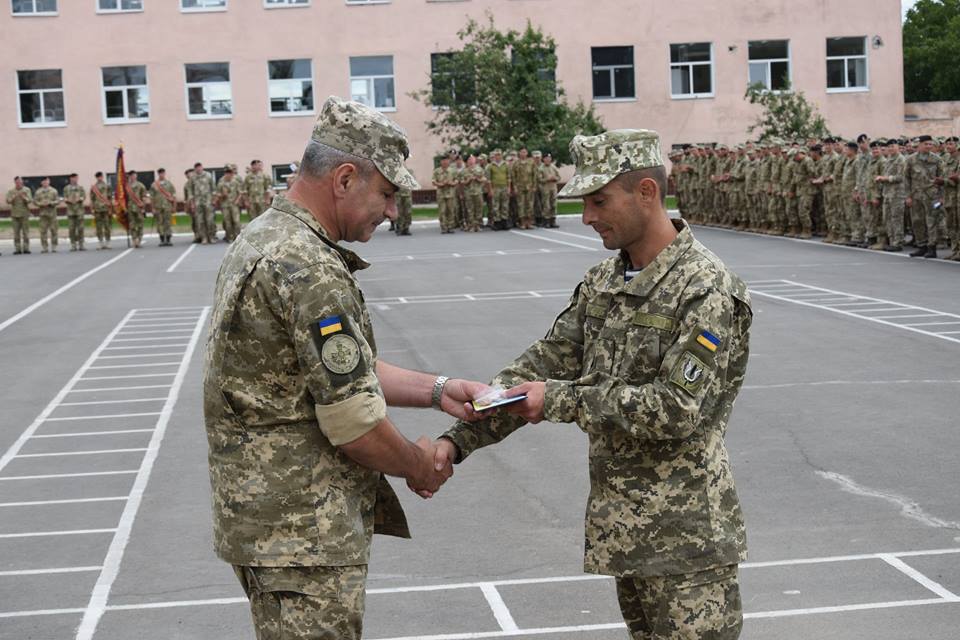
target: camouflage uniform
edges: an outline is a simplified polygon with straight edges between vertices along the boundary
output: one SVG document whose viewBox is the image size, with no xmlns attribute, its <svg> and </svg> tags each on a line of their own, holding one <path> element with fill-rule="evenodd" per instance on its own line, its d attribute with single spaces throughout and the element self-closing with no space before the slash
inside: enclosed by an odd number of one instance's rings
<svg viewBox="0 0 960 640">
<path fill-rule="evenodd" d="M 396 194 L 397 210 L 398 212 L 396 224 L 396 235 L 411 235 L 410 230 L 412 219 L 412 190 L 405 188 L 400 188 Z"/>
<path fill-rule="evenodd" d="M 353 272 L 369 265 L 332 241 L 311 212 L 279 195 L 228 249 L 218 275 L 205 361 L 204 404 L 214 516 L 214 546 L 219 557 L 231 564 L 248 596 L 258 639 L 361 638 L 365 581 L 373 533 L 410 537 L 400 503 L 384 476 L 356 463 L 337 448 L 369 432 L 387 416 L 384 396 L 376 375 L 377 353 L 370 318 Z M 408 152 L 402 131 L 377 112 L 331 97 L 322 109 L 312 136 L 316 141 L 372 160 L 383 175 L 398 187 L 419 187 L 402 163 Z M 352 136 L 336 133 L 337 128 L 351 130 Z"/>
<path fill-rule="evenodd" d="M 544 226 L 552 228 L 556 228 L 557 200 L 558 183 L 560 179 L 559 171 L 553 163 L 548 164 L 542 162 L 538 168 L 538 176 L 539 188 L 542 206 L 542 214 Z"/>
<path fill-rule="evenodd" d="M 150 192 L 154 221 L 160 240 L 160 246 L 172 246 L 172 220 L 176 205 L 176 189 L 172 182 L 166 179 L 161 180 L 157 179 L 151 184 Z"/>
<path fill-rule="evenodd" d="M 869 247 L 877 249 L 887 245 L 886 230 L 883 214 L 883 204 L 882 187 L 880 183 L 876 182 L 876 178 L 880 175 L 886 159 L 881 155 L 874 156 L 872 150 L 866 168 L 865 175 L 862 181 L 867 208 L 864 227 L 867 240 L 872 243 Z"/>
<path fill-rule="evenodd" d="M 42 252 L 46 253 L 51 250 L 55 252 L 58 244 L 58 229 L 57 206 L 59 202 L 59 196 L 57 190 L 50 186 L 38 188 L 34 196 L 34 203 L 38 208 Z"/>
<path fill-rule="evenodd" d="M 111 241 L 112 221 L 112 209 L 111 196 L 109 190 L 109 185 L 102 179 L 96 182 L 90 188 L 91 208 L 95 220 L 97 237 L 99 242 L 99 249 L 108 249 Z"/>
<path fill-rule="evenodd" d="M 239 234 L 241 229 L 240 218 L 240 202 L 243 196 L 243 183 L 234 173 L 229 179 L 226 175 L 221 178 L 217 186 L 217 197 L 219 201 L 226 241 L 231 243 Z"/>
<path fill-rule="evenodd" d="M 243 187 L 248 214 L 251 221 L 261 214 L 269 205 L 272 188 L 271 181 L 267 175 L 261 171 L 256 173 L 251 171 L 247 174 L 243 180 Z"/>
<path fill-rule="evenodd" d="M 138 180 L 127 183 L 128 198 L 127 201 L 127 214 L 129 229 L 129 235 L 134 248 L 139 248 L 141 244 L 143 234 L 145 211 L 145 206 L 149 201 L 148 192 L 144 184 Z"/>
<path fill-rule="evenodd" d="M 83 226 L 85 209 L 84 204 L 86 193 L 84 188 L 78 184 L 69 184 L 64 187 L 63 196 L 66 203 L 68 220 L 69 220 L 69 237 L 71 244 L 71 251 L 81 250 L 85 250 L 84 243 L 84 230 Z"/>
<path fill-rule="evenodd" d="M 944 193 L 943 204 L 945 211 L 946 225 L 950 243 L 948 259 L 960 261 L 960 180 L 951 177 L 960 173 L 960 153 L 951 155 L 947 155 L 942 162 L 941 175 L 944 180 Z"/>
<path fill-rule="evenodd" d="M 452 233 L 456 227 L 457 189 L 457 177 L 456 170 L 451 167 L 445 169 L 441 166 L 435 169 L 432 176 L 432 181 L 436 189 L 439 221 L 442 233 Z"/>
<path fill-rule="evenodd" d="M 466 200 L 467 212 L 465 223 L 467 230 L 478 232 L 483 220 L 483 193 L 486 180 L 486 173 L 483 167 L 476 164 L 472 166 L 466 166 L 460 174 Z"/>
<path fill-rule="evenodd" d="M 906 192 L 905 188 L 906 158 L 899 152 L 884 159 L 880 174 L 888 179 L 881 184 L 881 190 L 883 202 L 883 214 L 889 246 L 894 248 L 901 247 L 903 243 L 904 217 Z"/>
<path fill-rule="evenodd" d="M 843 209 L 846 233 L 844 240 L 851 244 L 861 244 L 864 239 L 864 232 L 860 204 L 855 197 L 858 187 L 860 162 L 858 155 L 848 158 L 844 158 L 840 184 L 839 196 Z"/>
<path fill-rule="evenodd" d="M 516 193 L 518 213 L 518 224 L 520 228 L 531 228 L 534 218 L 533 200 L 537 185 L 536 169 L 532 158 L 527 158 L 523 160 L 518 160 L 512 165 L 511 183 Z"/>
<path fill-rule="evenodd" d="M 204 171 L 200 174 L 192 172 L 188 181 L 193 204 L 193 212 L 197 225 L 197 231 L 203 242 L 212 243 L 217 241 L 217 234 L 213 204 L 213 198 L 216 187 L 212 173 Z"/>
<path fill-rule="evenodd" d="M 19 188 L 15 187 L 7 191 L 5 199 L 11 208 L 11 219 L 13 227 L 14 241 L 14 254 L 30 253 L 29 222 L 30 211 L 29 207 L 33 202 L 32 192 L 29 187 L 23 186 Z"/>
<path fill-rule="evenodd" d="M 745 528 L 723 439 L 729 417 L 745 373 L 752 313 L 745 284 L 694 238 L 684 221 L 675 221 L 678 237 L 633 279 L 626 281 L 627 256 L 615 255 L 589 270 L 544 339 L 537 341 L 493 379 L 506 387 L 530 380 L 545 381 L 544 419 L 557 423 L 575 422 L 588 434 L 591 490 L 586 512 L 585 571 L 616 576 L 621 609 L 634 638 L 669 637 L 735 639 L 743 622 L 735 567 L 746 554 Z M 646 132 L 627 130 L 574 139 L 570 147 L 579 171 L 560 195 L 584 195 L 597 190 L 618 174 L 659 164 L 659 138 Z M 522 417 L 500 413 L 473 423 L 459 422 L 444 435 L 458 445 L 461 460 L 477 449 L 500 441 L 524 424 Z"/>
<path fill-rule="evenodd" d="M 912 199 L 911 211 L 911 225 L 914 236 L 914 242 L 918 248 L 931 247 L 935 249 L 940 238 L 939 228 L 942 209 L 933 209 L 933 203 L 941 198 L 941 189 L 932 182 L 941 175 L 940 171 L 941 159 L 933 153 L 915 153 L 906 160 L 905 190 L 908 197 Z"/>
<path fill-rule="evenodd" d="M 486 168 L 488 182 L 492 191 L 491 225 L 495 228 L 503 228 L 509 218 L 510 182 L 510 173 L 508 164 L 502 158 L 500 162 L 490 161 Z"/>
</svg>

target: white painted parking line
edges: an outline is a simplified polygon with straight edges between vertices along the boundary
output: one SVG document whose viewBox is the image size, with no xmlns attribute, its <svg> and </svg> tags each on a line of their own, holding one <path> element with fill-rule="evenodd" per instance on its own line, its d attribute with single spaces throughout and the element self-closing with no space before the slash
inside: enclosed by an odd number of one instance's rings
<svg viewBox="0 0 960 640">
<path fill-rule="evenodd" d="M 119 453 L 126 453 L 147 451 L 147 448 L 125 448 L 121 449 L 109 449 L 101 450 L 79 451 L 54 452 L 50 453 L 19 454 L 14 457 L 18 459 L 29 458 L 56 457 L 67 456 L 76 456 L 97 455 Z"/>
<path fill-rule="evenodd" d="M 179 322 L 159 323 L 152 320 L 145 324 L 133 324 L 127 325 L 131 328 L 139 330 L 140 329 L 153 328 L 176 327 L 192 327 L 196 322 Z"/>
<path fill-rule="evenodd" d="M 187 321 L 187 320 L 195 322 L 199 316 L 195 315 L 167 316 L 143 316 L 137 315 L 130 320 L 131 326 L 135 326 L 140 323 L 164 321 L 164 323 L 168 323 L 171 321 Z"/>
<path fill-rule="evenodd" d="M 173 273 L 180 264 L 199 244 L 194 243 L 190 244 L 170 266 L 166 271 L 168 273 Z"/>
<path fill-rule="evenodd" d="M 112 400 L 85 401 L 81 402 L 73 402 L 61 403 L 60 407 L 67 406 L 84 406 L 110 404 L 120 404 L 144 402 L 150 402 L 165 401 L 166 397 L 155 398 L 140 398 L 134 399 Z"/>
<path fill-rule="evenodd" d="M 510 233 L 523 237 L 548 242 L 564 245 L 581 249 L 593 252 L 600 250 L 596 247 L 573 243 L 558 239 L 545 237 L 541 235 L 514 230 L 510 230 Z"/>
<path fill-rule="evenodd" d="M 106 268 L 128 255 L 133 249 L 128 249 L 113 258 L 87 271 L 51 293 L 30 305 L 15 315 L 0 323 L 0 332 L 1 332 L 39 308 L 75 286 L 101 270 Z"/>
<path fill-rule="evenodd" d="M 199 306 L 172 306 L 170 307 L 142 307 L 137 309 L 135 313 L 141 314 L 151 312 L 168 312 L 186 310 L 192 310 L 199 313 L 207 307 Z"/>
<path fill-rule="evenodd" d="M 62 504 L 90 503 L 99 502 L 122 501 L 128 500 L 128 496 L 117 496 L 113 497 L 89 498 L 73 499 L 51 500 L 34 501 L 14 502 L 0 503 L 0 507 L 15 507 L 38 506 Z"/>
<path fill-rule="evenodd" d="M 556 230 L 547 230 L 547 233 L 553 234 L 557 234 L 580 239 L 599 243 L 603 242 L 602 238 L 594 236 L 588 236 L 586 235 Z"/>
<path fill-rule="evenodd" d="M 474 302 L 497 301 L 537 298 L 570 297 L 571 289 L 555 289 L 553 290 L 488 292 L 472 293 L 440 294 L 369 299 L 367 303 L 384 305 L 397 304 L 403 305 L 410 304 L 416 304 L 462 302 Z"/>
<path fill-rule="evenodd" d="M 507 632 L 518 631 L 519 628 L 502 598 L 500 594 L 494 585 L 486 584 L 481 586 L 481 590 L 497 621 L 503 631 Z"/>
<path fill-rule="evenodd" d="M 879 558 L 891 566 L 895 568 L 940 597 L 947 600 L 960 601 L 960 597 L 955 594 L 909 565 L 899 558 L 885 554 L 880 554 Z"/>
<path fill-rule="evenodd" d="M 438 260 L 482 258 L 482 257 L 503 256 L 530 257 L 531 249 L 512 249 L 510 250 L 493 250 L 465 251 L 454 253 L 432 253 L 413 255 L 404 254 L 400 255 L 366 256 L 367 261 L 373 264 L 378 264 L 388 262 L 396 262 Z M 536 252 L 546 254 L 580 253 L 576 249 L 552 248 L 540 248 Z M 365 278 L 361 275 L 360 280 L 364 282 L 376 281 L 376 279 Z"/>
<path fill-rule="evenodd" d="M 182 340 L 187 339 L 187 336 L 169 336 L 167 337 L 158 337 L 136 338 L 118 338 L 113 341 L 118 343 L 123 342 L 152 342 Z"/>
<path fill-rule="evenodd" d="M 163 377 L 171 377 L 175 376 L 175 372 L 169 372 L 167 373 L 162 373 L 142 374 L 119 376 L 107 376 L 85 377 L 79 379 L 79 381 L 102 380 L 110 380 L 140 378 Z"/>
<path fill-rule="evenodd" d="M 182 355 L 182 352 L 165 352 L 163 353 L 137 354 L 118 355 L 100 356 L 97 360 L 110 360 L 133 359 L 141 358 L 142 359 L 153 357 L 170 357 Z"/>
<path fill-rule="evenodd" d="M 137 433 L 148 433 L 153 431 L 152 427 L 143 429 L 129 429 L 101 431 L 86 432 L 51 434 L 42 434 L 34 435 L 32 439 L 70 438 L 75 437 L 81 437 L 104 436 Z"/>
<path fill-rule="evenodd" d="M 124 391 L 133 390 L 160 389 L 168 388 L 172 385 L 136 385 L 132 386 L 108 387 L 77 389 L 72 389 L 69 393 L 81 393 L 104 392 Z"/>
<path fill-rule="evenodd" d="M 175 344 L 147 345 L 121 346 L 119 347 L 109 347 L 104 351 L 110 351 L 123 350 L 125 351 L 132 350 L 168 349 L 178 347 L 184 347 L 188 345 L 188 343 L 177 343 Z"/>
<path fill-rule="evenodd" d="M 58 615 L 82 613 L 84 610 L 81 608 L 74 608 L 70 609 L 52 609 L 44 610 L 22 611 L 0 612 L 0 619 L 11 618 L 41 616 Z"/>
<path fill-rule="evenodd" d="M 120 336 L 138 335 L 171 334 L 185 334 L 180 336 L 181 339 L 193 332 L 189 329 L 170 329 L 166 330 L 131 331 L 126 330 L 119 334 Z"/>
<path fill-rule="evenodd" d="M 76 567 L 69 567 L 42 569 L 26 570 L 20 570 L 0 571 L 0 576 L 20 576 L 37 575 L 56 574 L 71 573 L 99 571 L 103 567 L 97 566 L 80 566 Z"/>
<path fill-rule="evenodd" d="M 48 531 L 5 534 L 0 534 L 0 538 L 8 539 L 13 538 L 47 537 L 56 536 L 83 535 L 106 533 L 113 533 L 118 530 L 115 528 L 106 528 L 102 529 L 69 530 L 57 531 Z"/>
<path fill-rule="evenodd" d="M 175 362 L 163 362 L 159 363 L 139 364 L 100 365 L 88 367 L 92 370 L 113 369 L 140 368 L 166 366 L 175 366 L 180 363 Z"/>
<path fill-rule="evenodd" d="M 138 470 L 115 470 L 113 471 L 85 472 L 57 474 L 27 475 L 15 476 L 0 476 L 0 481 L 30 480 L 45 479 L 56 479 L 100 476 L 123 475 L 129 475 L 136 474 Z"/>
<path fill-rule="evenodd" d="M 140 413 L 133 413 L 111 414 L 102 415 L 82 416 L 61 417 L 53 418 L 47 418 L 45 422 L 66 421 L 99 420 L 102 419 L 117 419 L 131 417 L 156 416 L 162 415 L 160 412 L 142 412 Z"/>
</svg>

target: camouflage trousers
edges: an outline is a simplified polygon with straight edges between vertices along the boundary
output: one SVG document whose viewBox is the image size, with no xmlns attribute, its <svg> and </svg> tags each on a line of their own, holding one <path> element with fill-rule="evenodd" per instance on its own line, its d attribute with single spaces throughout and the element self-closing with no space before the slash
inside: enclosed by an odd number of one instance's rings
<svg viewBox="0 0 960 640">
<path fill-rule="evenodd" d="M 29 251 L 29 246 L 30 242 L 29 235 L 29 218 L 25 216 L 13 216 L 12 221 L 14 237 L 14 250 L 17 252 Z"/>
<path fill-rule="evenodd" d="M 891 246 L 902 246 L 903 242 L 903 236 L 905 204 L 904 196 L 897 194 L 883 194 L 883 218 L 885 225 L 888 241 Z"/>
<path fill-rule="evenodd" d="M 96 227 L 96 235 L 102 246 L 110 242 L 112 227 L 112 214 L 108 211 L 95 211 L 94 215 Z"/>
<path fill-rule="evenodd" d="M 249 600 L 257 640 L 361 640 L 365 601 L 366 565 L 335 567 L 254 567 L 233 565 L 233 568 Z"/>
<path fill-rule="evenodd" d="M 861 204 L 851 196 L 848 195 L 844 197 L 845 232 L 851 242 L 861 242 L 864 237 L 864 228 L 862 214 Z"/>
<path fill-rule="evenodd" d="M 939 219 L 932 207 L 932 200 L 924 194 L 912 197 L 912 204 L 910 208 L 910 214 L 911 226 L 913 230 L 914 242 L 918 247 L 924 247 L 930 244 L 935 246 L 939 238 Z"/>
<path fill-rule="evenodd" d="M 55 212 L 40 212 L 39 217 L 40 238 L 42 250 L 47 251 L 49 248 L 56 249 L 58 242 L 58 219 Z"/>
<path fill-rule="evenodd" d="M 482 226 L 483 212 L 483 197 L 482 193 L 469 193 L 465 195 L 467 210 L 467 214 L 464 222 L 467 229 L 478 229 Z"/>
<path fill-rule="evenodd" d="M 444 232 L 454 229 L 457 225 L 457 200 L 455 195 L 440 195 L 438 198 L 438 212 L 441 231 Z"/>
<path fill-rule="evenodd" d="M 875 239 L 886 233 L 882 215 L 882 202 L 875 203 L 868 201 L 860 206 L 864 221 L 864 233 L 868 239 Z"/>
<path fill-rule="evenodd" d="M 509 217 L 509 202 L 510 204 L 509 189 L 506 187 L 494 187 L 492 197 L 491 222 L 497 222 L 506 221 Z"/>
<path fill-rule="evenodd" d="M 736 640 L 740 634 L 743 622 L 742 607 L 736 565 L 694 573 L 669 576 L 642 578 L 616 578 L 617 594 L 622 615 L 633 640 Z"/>
<path fill-rule="evenodd" d="M 139 247 L 142 240 L 144 224 L 144 213 L 138 210 L 130 209 L 127 212 L 128 223 L 129 227 L 129 236 L 134 247 Z"/>
<path fill-rule="evenodd" d="M 84 246 L 84 230 L 83 225 L 84 221 L 82 212 L 78 214 L 70 215 L 68 216 L 69 226 L 69 237 L 72 249 L 83 248 Z"/>
<path fill-rule="evenodd" d="M 214 210 L 211 204 L 207 202 L 197 202 L 195 205 L 194 215 L 197 225 L 196 232 L 201 239 L 206 242 L 212 242 L 216 241 L 217 233 Z"/>
<path fill-rule="evenodd" d="M 172 219 L 173 213 L 171 209 L 167 208 L 154 208 L 154 220 L 157 231 L 161 238 L 172 234 Z"/>
<path fill-rule="evenodd" d="M 397 198 L 397 210 L 396 231 L 397 235 L 409 232 L 412 221 L 412 199 L 404 198 Z"/>
<path fill-rule="evenodd" d="M 944 207 L 946 210 L 946 226 L 950 244 L 950 249 L 955 253 L 960 253 L 960 202 L 955 201 L 945 203 Z"/>
<path fill-rule="evenodd" d="M 555 219 L 557 214 L 557 189 L 550 187 L 552 188 L 540 188 L 540 197 L 542 205 L 542 216 L 544 220 L 551 221 Z"/>
<path fill-rule="evenodd" d="M 535 191 L 528 189 L 518 189 L 516 193 L 517 197 L 517 215 L 519 223 L 522 226 L 532 223 L 534 218 L 534 199 Z"/>
<path fill-rule="evenodd" d="M 241 230 L 240 215 L 240 209 L 238 205 L 226 204 L 221 207 L 222 221 L 225 233 L 225 237 L 228 242 L 232 242 L 239 234 Z"/>
</svg>

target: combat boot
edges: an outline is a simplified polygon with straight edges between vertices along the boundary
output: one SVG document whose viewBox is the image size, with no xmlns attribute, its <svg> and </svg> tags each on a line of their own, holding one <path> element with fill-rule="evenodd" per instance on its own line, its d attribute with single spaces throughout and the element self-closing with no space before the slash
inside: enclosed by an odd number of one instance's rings
<svg viewBox="0 0 960 640">
<path fill-rule="evenodd" d="M 810 228 L 803 228 L 797 236 L 800 239 L 810 239 L 813 237 Z"/>
<path fill-rule="evenodd" d="M 872 242 L 867 248 L 871 250 L 881 251 L 885 250 L 887 246 L 887 239 L 883 235 L 878 238 L 871 238 Z"/>
<path fill-rule="evenodd" d="M 925 258 L 936 258 L 938 257 L 936 244 L 929 244 L 927 247 L 925 252 L 923 256 Z"/>
<path fill-rule="evenodd" d="M 915 250 L 909 253 L 909 257 L 925 257 L 927 253 L 927 246 L 918 246 Z M 935 248 L 934 251 L 935 253 Z"/>
</svg>

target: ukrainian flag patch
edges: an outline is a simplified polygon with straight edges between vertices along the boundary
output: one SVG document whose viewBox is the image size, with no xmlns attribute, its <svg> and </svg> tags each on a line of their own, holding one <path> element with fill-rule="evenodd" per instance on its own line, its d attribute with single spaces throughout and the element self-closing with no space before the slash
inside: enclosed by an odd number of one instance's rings
<svg viewBox="0 0 960 640">
<path fill-rule="evenodd" d="M 334 316 L 321 320 L 317 323 L 321 336 L 326 336 L 341 331 L 343 328 L 340 316 Z"/>
<path fill-rule="evenodd" d="M 707 331 L 702 331 L 697 337 L 697 342 L 711 352 L 715 352 L 721 343 L 720 339 Z"/>
</svg>

